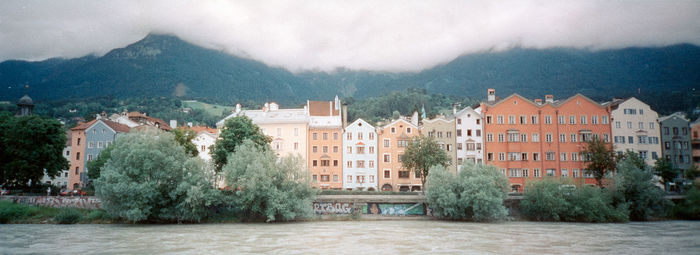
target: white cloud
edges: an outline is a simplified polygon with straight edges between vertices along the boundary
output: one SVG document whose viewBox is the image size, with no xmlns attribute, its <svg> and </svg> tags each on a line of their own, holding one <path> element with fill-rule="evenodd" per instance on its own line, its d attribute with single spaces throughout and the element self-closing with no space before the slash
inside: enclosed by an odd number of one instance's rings
<svg viewBox="0 0 700 255">
<path fill-rule="evenodd" d="M 636 46 L 661 46 L 682 43 L 700 44 L 700 1 L 404 1 L 142 1 L 110 1 L 76 0 L 51 1 L 35 0 L 0 0 L 0 60 L 15 59 L 38 60 L 53 57 L 77 57 L 89 54 L 103 55 L 113 48 L 123 47 L 140 39 L 150 32 L 173 34 L 189 42 L 237 55 L 245 56 L 294 71 L 313 70 L 331 71 L 337 68 L 389 71 L 416 71 L 450 61 L 462 54 L 519 47 L 535 48 L 568 47 L 602 49 Z"/>
</svg>

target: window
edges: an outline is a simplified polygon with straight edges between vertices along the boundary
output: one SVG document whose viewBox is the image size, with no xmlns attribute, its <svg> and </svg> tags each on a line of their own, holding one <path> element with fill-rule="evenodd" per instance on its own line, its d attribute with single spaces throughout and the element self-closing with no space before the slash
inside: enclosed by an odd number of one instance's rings
<svg viewBox="0 0 700 255">
<path fill-rule="evenodd" d="M 321 160 L 321 166 L 330 166 L 330 160 Z"/>
<path fill-rule="evenodd" d="M 317 182 L 317 176 L 315 173 L 312 177 L 313 182 Z"/>
<path fill-rule="evenodd" d="M 656 151 L 652 151 L 652 158 L 653 160 L 657 160 L 658 159 L 658 155 Z"/>
<path fill-rule="evenodd" d="M 79 173 L 79 167 L 75 167 L 75 175 L 78 175 Z"/>
<path fill-rule="evenodd" d="M 328 140 L 328 133 L 325 133 L 324 131 L 323 136 L 323 140 Z"/>
<path fill-rule="evenodd" d="M 333 151 L 334 153 L 338 153 L 339 149 L 339 146 L 333 146 Z"/>
<path fill-rule="evenodd" d="M 312 132 L 312 140 L 317 140 L 318 139 L 318 135 L 315 131 L 313 134 Z"/>
<path fill-rule="evenodd" d="M 77 152 L 76 155 L 76 160 L 80 160 L 80 152 Z"/>
<path fill-rule="evenodd" d="M 328 146 L 323 146 L 322 149 L 323 153 L 328 153 Z"/>
<path fill-rule="evenodd" d="M 644 150 L 645 151 L 639 151 L 639 154 L 640 158 L 644 159 L 645 161 L 648 157 L 648 151 Z"/>
<path fill-rule="evenodd" d="M 476 129 L 475 131 L 476 135 L 476 137 L 481 137 L 481 130 L 480 129 Z"/>
<path fill-rule="evenodd" d="M 392 134 L 396 133 L 396 131 L 395 127 L 391 127 L 390 130 Z"/>
<path fill-rule="evenodd" d="M 633 136 L 628 136 L 628 142 L 629 144 L 633 144 L 634 143 L 634 139 Z"/>
<path fill-rule="evenodd" d="M 352 132 L 347 132 L 346 135 L 346 140 L 352 140 Z"/>
<path fill-rule="evenodd" d="M 602 124 L 607 125 L 609 123 L 608 116 L 605 116 L 605 115 L 601 117 L 601 120 Z"/>
<path fill-rule="evenodd" d="M 87 154 L 88 158 L 87 160 L 89 161 L 93 159 L 93 155 L 91 154 Z"/>
<path fill-rule="evenodd" d="M 374 166 L 374 161 L 373 160 L 369 160 L 368 168 L 369 166 L 369 168 L 373 168 Z"/>
<path fill-rule="evenodd" d="M 522 169 L 522 177 L 529 177 L 528 169 Z"/>
<path fill-rule="evenodd" d="M 552 116 L 548 115 L 546 115 L 545 118 L 545 124 L 552 124 Z"/>
<path fill-rule="evenodd" d="M 390 139 L 384 139 L 383 142 L 383 146 L 386 148 L 390 147 Z"/>
<path fill-rule="evenodd" d="M 568 170 L 566 169 L 561 169 L 561 177 L 568 177 Z"/>
<path fill-rule="evenodd" d="M 566 134 L 560 134 L 559 137 L 559 141 L 563 143 L 566 142 Z"/>
<path fill-rule="evenodd" d="M 95 143 L 91 141 L 88 143 L 88 148 L 94 148 L 95 147 Z"/>
<path fill-rule="evenodd" d="M 574 152 L 572 152 L 571 155 L 571 161 L 578 161 L 578 153 Z"/>
<path fill-rule="evenodd" d="M 632 122 L 627 121 L 629 122 L 627 122 L 627 127 L 628 129 L 632 129 Z"/>
<path fill-rule="evenodd" d="M 519 140 L 519 133 L 516 131 L 508 131 L 508 141 L 511 142 L 518 142 Z"/>
<path fill-rule="evenodd" d="M 662 128 L 664 129 L 664 134 L 668 135 L 669 133 L 669 128 L 667 127 Z M 79 144 L 79 139 L 78 141 L 78 146 Z"/>
<path fill-rule="evenodd" d="M 338 166 L 338 162 L 340 161 L 337 160 L 333 160 L 333 166 L 336 167 Z"/>
<path fill-rule="evenodd" d="M 321 175 L 321 181 L 324 182 L 329 182 L 330 180 L 330 176 L 328 175 Z"/>
<path fill-rule="evenodd" d="M 572 177 L 575 178 L 579 178 L 579 173 L 578 169 L 572 169 Z"/>
<path fill-rule="evenodd" d="M 346 179 L 346 183 L 352 183 L 352 175 L 347 175 Z"/>
<path fill-rule="evenodd" d="M 77 141 L 77 145 L 80 145 L 81 143 L 81 138 L 78 138 Z"/>
<path fill-rule="evenodd" d="M 453 137 L 452 136 L 452 132 L 451 131 L 447 131 L 446 133 L 446 137 L 449 138 Z"/>
<path fill-rule="evenodd" d="M 621 124 L 620 121 L 616 121 L 615 124 L 616 128 L 619 128 L 617 129 L 621 128 Z"/>
<path fill-rule="evenodd" d="M 636 115 L 636 109 L 624 109 L 624 114 L 627 115 Z"/>
<path fill-rule="evenodd" d="M 500 142 L 504 142 L 504 135 L 503 133 L 499 133 L 498 136 L 498 141 Z"/>
<path fill-rule="evenodd" d="M 358 132 L 357 135 L 357 139 L 359 140 L 363 140 L 363 133 L 362 132 Z"/>
<path fill-rule="evenodd" d="M 369 136 L 368 134 L 369 138 L 369 140 L 374 140 L 374 133 L 373 132 L 369 132 Z"/>
<path fill-rule="evenodd" d="M 520 153 L 516 152 L 509 152 L 508 155 L 508 160 L 511 161 L 520 161 L 520 155 L 521 157 Z"/>
<path fill-rule="evenodd" d="M 346 149 L 346 153 L 348 154 L 352 154 L 352 146 L 347 146 Z"/>
<path fill-rule="evenodd" d="M 356 167 L 359 168 L 365 168 L 365 161 L 363 160 L 357 160 L 356 165 L 357 163 Z"/>
<path fill-rule="evenodd" d="M 410 134 L 412 130 L 409 126 L 408 128 L 407 126 L 406 131 L 409 135 Z"/>
<path fill-rule="evenodd" d="M 399 171 L 398 174 L 399 172 L 399 176 L 397 177 L 402 178 L 409 178 L 410 176 L 410 175 L 409 171 Z"/>
<path fill-rule="evenodd" d="M 462 143 L 458 143 L 456 144 L 457 146 L 457 150 L 462 150 L 463 148 Z"/>
<path fill-rule="evenodd" d="M 505 153 L 501 152 L 499 152 L 499 161 L 505 161 Z"/>
<path fill-rule="evenodd" d="M 437 132 L 437 137 L 440 138 L 442 138 L 442 132 L 440 131 Z"/>
<path fill-rule="evenodd" d="M 533 133 L 532 136 L 532 142 L 539 142 L 539 134 L 537 133 Z"/>
<path fill-rule="evenodd" d="M 97 145 L 98 145 L 97 148 L 103 148 L 103 144 L 104 145 L 102 141 L 99 141 Z"/>
<path fill-rule="evenodd" d="M 352 161 L 347 161 L 346 164 L 347 169 L 348 168 L 352 168 Z"/>
<path fill-rule="evenodd" d="M 319 148 L 316 146 L 312 146 L 312 151 L 313 153 L 317 153 L 319 151 L 317 149 Z M 351 153 L 351 152 L 352 151 L 348 152 Z"/>
<path fill-rule="evenodd" d="M 541 177 L 540 170 L 541 169 L 533 169 L 533 176 L 536 177 Z"/>
<path fill-rule="evenodd" d="M 460 118 L 457 119 L 457 124 L 460 125 L 461 125 L 462 122 Z"/>
<path fill-rule="evenodd" d="M 520 124 L 527 124 L 527 117 L 524 115 L 520 115 Z"/>
<path fill-rule="evenodd" d="M 520 138 L 521 142 L 527 142 L 528 138 L 527 140 L 528 137 L 527 134 L 522 134 L 519 136 L 521 136 Z"/>
<path fill-rule="evenodd" d="M 487 133 L 486 140 L 488 142 L 493 142 L 493 134 L 489 133 L 488 135 Z"/>
<path fill-rule="evenodd" d="M 581 115 L 580 120 L 580 124 L 583 124 L 581 125 L 587 124 L 587 116 L 585 115 Z"/>
<path fill-rule="evenodd" d="M 516 124 L 515 120 L 515 116 L 513 115 L 509 115 L 508 118 L 508 124 Z"/>
<path fill-rule="evenodd" d="M 561 152 L 560 155 L 560 161 L 567 161 L 567 153 L 563 152 Z"/>
<path fill-rule="evenodd" d="M 486 123 L 488 124 L 492 124 L 492 116 L 488 115 L 490 116 L 486 116 Z"/>
<path fill-rule="evenodd" d="M 548 133 L 546 135 L 545 141 L 548 142 L 552 142 L 552 134 Z"/>
<path fill-rule="evenodd" d="M 524 152 L 522 153 L 521 154 L 521 160 L 526 161 L 528 160 L 528 153 Z"/>
<path fill-rule="evenodd" d="M 477 150 L 481 150 L 482 148 L 482 144 L 480 143 L 476 143 L 476 148 Z"/>
<path fill-rule="evenodd" d="M 294 150 L 298 150 L 298 142 L 295 142 L 294 145 Z"/>
<path fill-rule="evenodd" d="M 391 178 L 391 174 L 390 170 L 384 170 L 384 178 L 390 179 Z"/>
<path fill-rule="evenodd" d="M 356 149 L 356 154 L 364 154 L 364 148 L 365 150 L 364 146 L 357 146 Z"/>
<path fill-rule="evenodd" d="M 553 152 L 546 152 L 546 159 L 547 161 L 551 161 L 555 160 L 555 153 Z"/>
<path fill-rule="evenodd" d="M 369 149 L 369 154 L 374 154 L 374 146 L 370 146 Z"/>
<path fill-rule="evenodd" d="M 504 116 L 501 115 L 497 116 L 497 124 L 503 124 L 503 117 Z"/>
<path fill-rule="evenodd" d="M 408 144 L 408 140 L 398 140 L 397 142 L 397 146 L 400 147 L 406 147 Z"/>
<path fill-rule="evenodd" d="M 389 154 L 384 154 L 383 157 L 383 162 L 390 163 L 391 161 L 391 155 Z"/>
<path fill-rule="evenodd" d="M 591 117 L 591 124 L 598 124 L 598 116 L 594 115 L 592 116 Z"/>
<path fill-rule="evenodd" d="M 534 161 L 540 161 L 540 157 L 539 153 L 533 153 L 532 155 L 534 156 L 532 157 Z"/>
<path fill-rule="evenodd" d="M 357 177 L 356 175 L 356 182 L 359 183 L 363 183 L 365 182 L 364 177 L 366 176 L 362 175 L 358 175 Z"/>
<path fill-rule="evenodd" d="M 488 154 L 487 152 L 487 161 L 493 161 L 493 153 L 489 152 Z"/>
<path fill-rule="evenodd" d="M 534 115 L 532 115 L 531 118 L 531 124 L 538 124 L 538 116 Z"/>
<path fill-rule="evenodd" d="M 650 122 L 648 123 L 649 129 L 654 129 L 654 122 Z"/>
<path fill-rule="evenodd" d="M 317 160 L 312 160 L 312 166 L 314 166 L 314 167 L 318 165 L 318 164 Z"/>
<path fill-rule="evenodd" d="M 509 171 L 509 177 L 521 177 L 521 173 L 520 169 L 516 168 L 510 168 Z"/>
<path fill-rule="evenodd" d="M 640 130 L 643 130 L 644 128 L 644 122 L 639 122 L 638 125 Z"/>
<path fill-rule="evenodd" d="M 369 181 L 370 183 L 374 183 L 375 181 L 375 176 L 374 175 L 370 175 L 369 177 Z"/>
<path fill-rule="evenodd" d="M 547 171 L 547 176 L 551 177 L 555 177 L 556 176 L 556 172 L 555 169 L 549 169 L 545 170 Z"/>
<path fill-rule="evenodd" d="M 298 128 L 294 128 L 294 136 L 298 136 L 298 131 L 299 129 Z"/>
<path fill-rule="evenodd" d="M 457 129 L 456 132 L 457 137 L 461 137 L 462 135 L 462 130 L 461 129 Z"/>
<path fill-rule="evenodd" d="M 561 115 L 559 115 L 558 118 L 558 124 L 565 124 L 565 116 Z"/>
</svg>

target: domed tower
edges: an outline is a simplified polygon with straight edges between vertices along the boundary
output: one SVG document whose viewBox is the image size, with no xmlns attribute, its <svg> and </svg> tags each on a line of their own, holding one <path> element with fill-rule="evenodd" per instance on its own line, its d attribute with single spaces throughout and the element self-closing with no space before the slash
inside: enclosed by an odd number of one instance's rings
<svg viewBox="0 0 700 255">
<path fill-rule="evenodd" d="M 26 93 L 18 102 L 17 104 L 18 108 L 17 116 L 23 116 L 32 115 L 34 104 L 33 105 L 33 101 Z"/>
</svg>

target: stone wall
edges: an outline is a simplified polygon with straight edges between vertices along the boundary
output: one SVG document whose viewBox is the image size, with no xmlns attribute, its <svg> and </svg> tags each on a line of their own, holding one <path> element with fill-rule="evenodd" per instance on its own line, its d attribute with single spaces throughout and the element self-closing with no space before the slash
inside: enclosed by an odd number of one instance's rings
<svg viewBox="0 0 700 255">
<path fill-rule="evenodd" d="M 15 203 L 20 203 L 30 205 L 53 207 L 70 207 L 86 209 L 99 209 L 101 203 L 100 199 L 93 196 L 73 197 L 49 196 L 0 196 L 0 200 L 12 201 Z"/>
</svg>

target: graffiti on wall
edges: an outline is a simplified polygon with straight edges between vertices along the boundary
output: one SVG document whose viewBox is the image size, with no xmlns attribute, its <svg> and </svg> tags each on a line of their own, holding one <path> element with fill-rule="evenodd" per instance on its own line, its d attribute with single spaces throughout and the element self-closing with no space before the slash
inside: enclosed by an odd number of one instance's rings
<svg viewBox="0 0 700 255">
<path fill-rule="evenodd" d="M 363 206 L 363 213 L 367 214 L 384 215 L 424 215 L 424 206 L 422 203 L 408 204 L 391 204 L 373 203 L 369 203 Z"/>
<path fill-rule="evenodd" d="M 354 211 L 352 203 L 329 202 L 313 202 L 313 209 L 315 214 L 350 214 Z"/>
<path fill-rule="evenodd" d="M 67 197 L 45 196 L 3 196 L 2 199 L 5 200 L 10 200 L 16 203 L 20 203 L 30 205 L 53 207 L 70 207 L 86 209 L 96 209 L 100 208 L 101 201 L 97 198 L 93 197 Z"/>
</svg>

